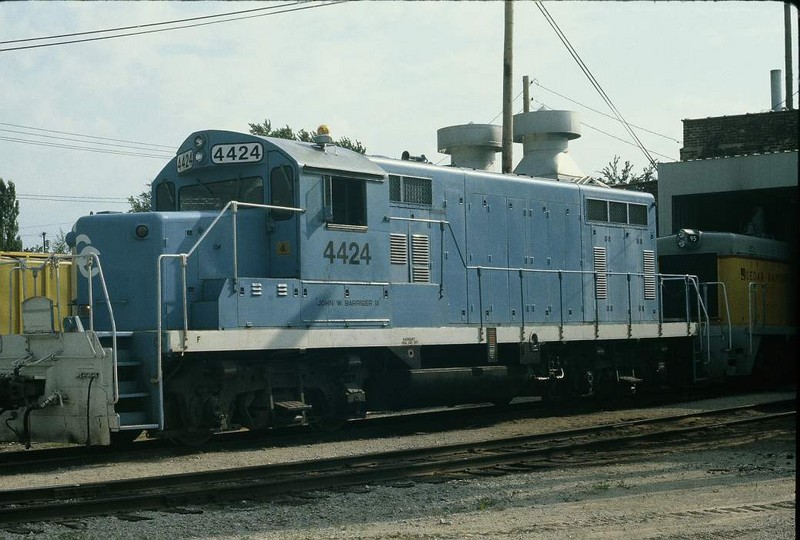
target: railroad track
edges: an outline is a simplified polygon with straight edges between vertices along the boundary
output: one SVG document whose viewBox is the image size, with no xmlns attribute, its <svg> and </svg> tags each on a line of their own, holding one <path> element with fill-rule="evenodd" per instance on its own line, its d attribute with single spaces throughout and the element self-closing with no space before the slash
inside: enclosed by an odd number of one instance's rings
<svg viewBox="0 0 800 540">
<path fill-rule="evenodd" d="M 657 440 L 659 449 L 690 434 L 757 423 L 756 428 L 762 428 L 770 422 L 795 418 L 795 401 L 782 401 L 652 419 L 624 422 L 571 430 L 470 443 L 283 464 L 230 469 L 79 485 L 0 491 L 0 523 L 21 523 L 148 510 L 170 509 L 235 500 L 270 498 L 347 486 L 393 482 L 401 480 L 426 481 L 445 475 L 465 473 L 497 475 L 561 465 L 552 458 L 570 452 L 569 466 L 580 462 L 576 455 L 596 463 L 600 456 L 642 445 L 646 447 Z"/>
<path fill-rule="evenodd" d="M 417 432 L 427 429 L 452 429 L 484 423 L 488 425 L 496 421 L 520 418 L 528 418 L 553 414 L 539 402 L 517 404 L 502 408 L 490 405 L 473 405 L 447 409 L 441 408 L 372 415 L 363 420 L 350 421 L 340 430 L 324 433 L 296 426 L 260 431 L 249 431 L 231 432 L 215 435 L 212 441 L 196 446 L 179 446 L 164 439 L 142 439 L 125 445 L 98 447 L 73 446 L 5 452 L 0 453 L 0 475 L 54 470 L 67 467 L 108 463 L 133 462 L 178 455 L 188 455 L 199 452 L 232 451 L 247 449 L 265 449 L 280 446 L 297 446 L 325 442 L 348 440 L 357 437 L 374 437 Z"/>
<path fill-rule="evenodd" d="M 665 405 L 731 394 L 719 389 L 713 389 L 699 392 L 695 389 L 688 393 L 673 393 L 660 395 L 638 396 L 635 400 L 627 399 L 573 402 L 556 406 L 538 401 L 521 402 L 502 407 L 484 404 L 370 415 L 364 420 L 350 421 L 342 431 L 323 433 L 293 427 L 251 432 L 247 431 L 218 434 L 209 442 L 197 447 L 181 447 L 164 440 L 144 439 L 126 445 L 105 447 L 75 446 L 0 452 L 0 475 L 41 472 L 79 466 L 142 461 L 160 457 L 180 456 L 198 452 L 233 451 L 244 449 L 266 449 L 278 446 L 291 446 L 347 440 L 357 437 L 395 436 L 429 430 L 457 429 L 482 425 L 489 426 L 497 422 L 518 419 L 584 414 L 604 410 L 624 409 L 633 406 L 640 408 Z"/>
</svg>

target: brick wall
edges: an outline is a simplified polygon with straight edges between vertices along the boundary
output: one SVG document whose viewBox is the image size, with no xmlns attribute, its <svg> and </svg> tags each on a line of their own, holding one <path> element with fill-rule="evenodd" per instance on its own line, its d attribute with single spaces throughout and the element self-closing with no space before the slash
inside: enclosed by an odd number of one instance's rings
<svg viewBox="0 0 800 540">
<path fill-rule="evenodd" d="M 792 150 L 798 150 L 799 124 L 800 111 L 796 110 L 781 111 L 697 119 L 683 119 L 684 146 L 680 151 L 680 161 Z"/>
</svg>

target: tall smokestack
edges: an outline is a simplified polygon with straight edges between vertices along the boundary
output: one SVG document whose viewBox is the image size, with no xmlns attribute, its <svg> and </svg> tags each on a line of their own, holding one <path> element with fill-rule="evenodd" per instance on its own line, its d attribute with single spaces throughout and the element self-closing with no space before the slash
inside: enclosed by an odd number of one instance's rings
<svg viewBox="0 0 800 540">
<path fill-rule="evenodd" d="M 784 100 L 782 98 L 782 73 L 780 69 L 770 70 L 771 86 L 771 111 L 780 111 Z"/>
</svg>

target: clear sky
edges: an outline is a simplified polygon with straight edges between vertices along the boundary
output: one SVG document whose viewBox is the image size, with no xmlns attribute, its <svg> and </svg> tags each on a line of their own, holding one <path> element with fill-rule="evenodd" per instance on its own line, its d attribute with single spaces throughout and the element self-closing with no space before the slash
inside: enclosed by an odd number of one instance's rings
<svg viewBox="0 0 800 540">
<path fill-rule="evenodd" d="M 41 243 L 42 231 L 52 237 L 89 211 L 128 210 L 125 198 L 141 192 L 191 132 L 205 128 L 247 131 L 248 123 L 270 119 L 274 125 L 310 129 L 326 123 L 334 136 L 360 140 L 370 154 L 399 157 L 404 149 L 444 164 L 450 160 L 436 150 L 436 129 L 454 124 L 502 122 L 503 2 L 352 2 L 274 15 L 137 36 L 23 50 L 7 50 L 51 41 L 8 41 L 167 21 L 285 4 L 226 2 L 0 2 L 0 177 L 15 182 L 20 205 L 19 230 L 26 247 Z M 545 6 L 627 121 L 656 133 L 636 132 L 657 161 L 676 161 L 682 144 L 682 119 L 761 112 L 770 109 L 770 69 L 784 69 L 783 4 L 776 2 L 546 2 Z M 648 162 L 639 149 L 631 144 L 620 124 L 602 114 L 611 114 L 533 2 L 515 2 L 514 96 L 521 93 L 523 74 L 536 81 L 531 88 L 532 108 L 571 109 L 581 113 L 583 136 L 570 144 L 570 153 L 586 174 L 596 174 L 617 154 L 641 171 Z M 88 147 L 132 154 L 110 154 L 52 145 Z M 514 144 L 515 163 L 521 158 L 522 147 Z M 514 102 L 515 112 L 523 110 L 520 97 Z M 74 134 L 106 138 L 88 140 Z"/>
</svg>

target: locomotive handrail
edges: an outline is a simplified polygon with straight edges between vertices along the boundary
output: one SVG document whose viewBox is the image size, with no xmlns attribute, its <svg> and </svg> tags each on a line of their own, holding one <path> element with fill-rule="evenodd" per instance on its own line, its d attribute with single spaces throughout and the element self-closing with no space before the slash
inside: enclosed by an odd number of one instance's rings
<svg viewBox="0 0 800 540">
<path fill-rule="evenodd" d="M 756 288 L 759 287 L 762 289 L 762 301 L 763 305 L 762 314 L 762 326 L 766 325 L 766 299 L 767 283 L 759 282 L 748 282 L 748 355 L 751 360 L 753 356 L 753 339 L 755 320 L 753 307 Z M 755 314 L 757 317 L 757 312 Z"/>
<path fill-rule="evenodd" d="M 15 266 L 9 273 L 9 296 L 13 295 L 13 277 L 15 272 L 21 272 L 22 270 L 21 266 Z M 14 302 L 9 301 L 9 334 L 13 334 L 13 312 Z M 22 293 L 23 299 L 25 296 L 24 286 L 25 287 L 24 279 L 20 279 Z"/>
<path fill-rule="evenodd" d="M 398 221 L 417 222 L 437 224 L 443 224 L 450 225 L 449 221 L 445 220 L 438 220 L 423 218 L 411 218 L 391 216 L 385 216 L 385 221 Z"/>
<path fill-rule="evenodd" d="M 105 278 L 101 263 L 97 253 L 73 254 L 63 254 L 51 253 L 42 263 L 36 267 L 37 272 L 43 270 L 49 264 L 56 269 L 56 287 L 55 304 L 57 315 L 61 317 L 60 296 L 60 271 L 59 260 L 69 260 L 75 263 L 80 259 L 86 260 L 85 265 L 91 267 L 92 263 L 96 263 L 97 273 L 99 277 L 107 310 L 108 310 L 111 328 L 112 346 L 112 377 L 113 381 L 112 404 L 116 404 L 119 399 L 117 336 L 116 324 Z M 87 277 L 88 285 L 89 327 L 90 331 L 94 332 L 93 287 L 93 273 L 90 269 Z M 12 271 L 16 270 L 22 272 L 29 267 L 26 260 L 16 259 L 17 265 Z M 23 299 L 25 296 L 24 276 L 21 276 L 20 280 Z M 9 288 L 9 295 L 13 295 L 13 288 L 10 281 Z"/>
<path fill-rule="evenodd" d="M 9 273 L 9 300 L 13 297 L 15 288 L 14 285 L 14 273 L 23 273 L 28 268 L 27 259 L 19 257 L 16 258 L 10 258 L 6 260 L 0 260 L 0 266 L 14 266 Z M 8 308 L 9 334 L 13 334 L 14 332 L 13 322 L 14 316 L 13 310 L 16 302 L 9 301 Z M 24 300 L 26 297 L 26 286 L 24 276 L 20 276 L 19 280 L 21 295 Z M 20 327 L 22 326 L 20 322 Z"/>
<path fill-rule="evenodd" d="M 702 347 L 703 333 L 702 314 L 705 314 L 706 324 L 705 330 L 706 344 L 706 364 L 710 363 L 711 360 L 710 355 L 710 316 L 701 296 L 699 284 L 699 278 L 696 276 L 687 276 L 687 277 L 695 289 L 698 308 L 698 319 L 700 334 L 700 343 Z"/>
<path fill-rule="evenodd" d="M 86 254 L 70 255 L 62 255 L 52 254 L 54 259 L 68 258 L 73 259 L 83 258 L 88 259 L 85 264 L 89 267 L 88 276 L 87 275 L 89 293 L 91 298 L 93 286 L 92 287 L 93 272 L 91 271 L 92 261 L 96 262 L 100 281 L 109 315 L 109 320 L 111 325 L 112 351 L 113 395 L 112 403 L 116 404 L 119 399 L 117 334 L 116 324 L 106 282 L 98 254 L 90 252 Z M 93 304 L 90 302 L 90 331 L 94 329 L 94 317 Z"/>
<path fill-rule="evenodd" d="M 198 239 L 189 251 L 185 254 L 187 258 L 190 257 L 220 220 L 230 207 L 232 208 L 233 218 L 232 228 L 233 242 L 233 252 L 234 280 L 238 280 L 238 249 L 237 226 L 237 215 L 239 206 L 253 208 L 259 208 L 271 210 L 277 210 L 301 213 L 305 213 L 307 209 L 272 205 L 267 205 L 234 201 L 229 201 L 222 209 L 209 226 Z"/>
<path fill-rule="evenodd" d="M 688 289 L 690 283 L 695 290 L 697 305 L 697 313 L 700 337 L 700 343 L 702 348 L 704 334 L 706 339 L 706 363 L 710 363 L 710 316 L 704 302 L 702 300 L 701 296 L 698 276 L 694 275 L 664 274 L 662 279 L 676 281 L 682 280 L 685 284 L 685 306 L 686 310 L 687 324 L 691 323 Z M 703 326 L 703 316 L 705 316 L 705 332 Z"/>
<path fill-rule="evenodd" d="M 727 289 L 725 283 L 720 281 L 714 281 L 710 282 L 704 282 L 700 285 L 715 285 L 721 288 L 723 294 L 723 298 L 726 312 L 726 317 L 728 329 L 728 346 L 727 351 L 730 351 L 732 348 L 732 325 L 729 305 L 727 293 Z"/>
<path fill-rule="evenodd" d="M 591 275 L 596 282 L 598 275 L 613 276 L 626 276 L 628 288 L 628 337 L 632 337 L 632 299 L 630 293 L 630 280 L 633 276 L 644 279 L 652 276 L 657 277 L 662 285 L 665 280 L 679 280 L 684 281 L 686 294 L 686 314 L 687 336 L 691 331 L 691 318 L 689 314 L 688 295 L 689 282 L 696 291 L 696 296 L 698 303 L 698 317 L 705 315 L 707 326 L 711 323 L 705 306 L 700 299 L 700 295 L 697 276 L 670 274 L 651 274 L 643 272 L 618 272 L 610 271 L 602 272 L 586 270 L 559 270 L 503 267 L 476 265 L 465 265 L 466 270 L 476 270 L 478 277 L 478 288 L 480 315 L 480 325 L 482 329 L 484 325 L 483 315 L 482 274 L 484 270 L 493 271 L 518 272 L 521 280 L 524 273 L 536 273 L 557 275 L 559 280 L 559 310 L 560 314 L 559 329 L 559 338 L 563 339 L 564 316 L 563 311 L 563 278 L 564 274 L 581 275 Z M 594 293 L 595 315 L 595 337 L 599 337 L 599 319 L 598 298 Z M 659 334 L 661 330 L 663 312 L 663 299 L 656 298 L 659 312 Z M 521 290 L 521 301 L 524 305 L 524 291 Z M 525 326 L 523 306 L 522 313 L 522 326 Z M 703 332 L 702 323 L 699 318 L 701 337 Z M 706 349 L 710 359 L 710 346 Z"/>
<path fill-rule="evenodd" d="M 159 254 L 156 267 L 157 302 L 157 340 L 156 355 L 157 376 L 159 387 L 159 395 L 163 395 L 162 358 L 162 313 L 163 309 L 162 294 L 162 261 L 167 258 L 180 259 L 181 263 L 181 268 L 183 331 L 183 350 L 186 350 L 188 335 L 188 306 L 186 274 L 188 259 L 198 248 L 229 209 L 232 209 L 233 219 L 232 227 L 233 245 L 233 281 L 238 280 L 238 249 L 237 216 L 239 207 L 258 208 L 269 210 L 276 210 L 300 213 L 305 213 L 306 209 L 300 208 L 240 202 L 236 201 L 229 201 L 220 211 L 208 227 L 187 252 L 174 254 Z M 164 427 L 164 412 L 162 404 L 159 411 L 159 424 Z"/>
</svg>

